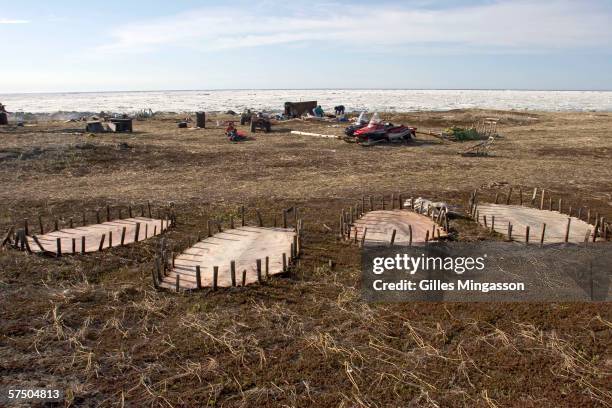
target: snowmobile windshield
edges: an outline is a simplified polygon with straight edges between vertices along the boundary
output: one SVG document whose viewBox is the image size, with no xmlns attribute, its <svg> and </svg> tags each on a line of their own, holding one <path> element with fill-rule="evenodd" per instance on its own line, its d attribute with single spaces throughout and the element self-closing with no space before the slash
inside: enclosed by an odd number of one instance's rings
<svg viewBox="0 0 612 408">
<path fill-rule="evenodd" d="M 362 111 L 359 116 L 356 122 L 356 124 L 363 124 L 368 123 L 368 120 L 366 111 Z"/>
<path fill-rule="evenodd" d="M 378 113 L 374 113 L 369 122 L 369 126 L 381 124 L 382 122 L 382 121 L 379 116 Z"/>
</svg>

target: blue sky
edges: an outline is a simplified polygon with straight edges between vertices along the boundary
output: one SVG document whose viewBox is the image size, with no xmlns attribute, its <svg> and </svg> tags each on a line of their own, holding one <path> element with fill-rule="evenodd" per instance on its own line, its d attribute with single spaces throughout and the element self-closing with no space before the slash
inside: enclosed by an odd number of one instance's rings
<svg viewBox="0 0 612 408">
<path fill-rule="evenodd" d="M 612 89 L 612 1 L 608 0 L 513 0 L 453 1 L 447 0 L 319 2 L 254 1 L 109 1 L 88 3 L 83 1 L 0 1 L 0 32 L 3 56 L 0 65 L 0 93 L 23 92 L 256 88 L 416 88 L 465 89 Z"/>
</svg>

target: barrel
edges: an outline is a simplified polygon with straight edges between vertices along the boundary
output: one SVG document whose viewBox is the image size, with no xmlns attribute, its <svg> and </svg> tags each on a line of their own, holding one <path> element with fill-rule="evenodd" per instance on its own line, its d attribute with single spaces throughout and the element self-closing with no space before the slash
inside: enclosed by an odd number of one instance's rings
<svg viewBox="0 0 612 408">
<path fill-rule="evenodd" d="M 205 128 L 205 112 L 196 112 L 196 124 L 198 128 Z"/>
</svg>

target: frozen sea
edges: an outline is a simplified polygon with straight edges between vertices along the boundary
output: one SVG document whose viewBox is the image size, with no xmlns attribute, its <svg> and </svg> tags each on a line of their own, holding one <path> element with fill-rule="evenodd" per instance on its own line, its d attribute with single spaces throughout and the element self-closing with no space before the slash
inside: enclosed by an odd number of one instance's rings
<svg viewBox="0 0 612 408">
<path fill-rule="evenodd" d="M 0 102 L 5 104 L 9 112 L 51 113 L 60 112 L 107 112 L 128 113 L 148 108 L 154 111 L 187 112 L 201 110 L 210 112 L 232 110 L 239 112 L 245 108 L 270 111 L 281 111 L 285 101 L 298 101 L 317 100 L 325 110 L 332 110 L 334 106 L 342 104 L 350 111 L 383 111 L 387 112 L 432 111 L 471 108 L 484 108 L 508 110 L 571 111 L 612 111 L 612 91 L 533 91 L 511 90 L 385 90 L 329 89 L 319 90 L 310 89 L 306 90 L 216 90 L 116 92 L 0 94 Z"/>
</svg>

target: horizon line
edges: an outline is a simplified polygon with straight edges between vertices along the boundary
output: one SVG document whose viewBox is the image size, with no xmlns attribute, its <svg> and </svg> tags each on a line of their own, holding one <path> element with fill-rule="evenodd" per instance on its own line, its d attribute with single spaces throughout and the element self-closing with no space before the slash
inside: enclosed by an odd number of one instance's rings
<svg viewBox="0 0 612 408">
<path fill-rule="evenodd" d="M 387 87 L 383 88 L 329 88 L 325 87 L 321 88 L 315 88 L 221 88 L 199 89 L 160 89 L 138 90 L 103 90 L 81 91 L 36 91 L 16 92 L 0 93 L 0 95 L 33 95 L 56 94 L 77 94 L 100 93 L 136 93 L 159 92 L 199 92 L 210 91 L 214 92 L 221 91 L 327 91 L 331 90 L 350 91 L 368 91 L 372 90 L 385 91 L 507 91 L 530 92 L 612 92 L 612 89 L 552 89 L 524 88 L 391 88 Z"/>
</svg>

